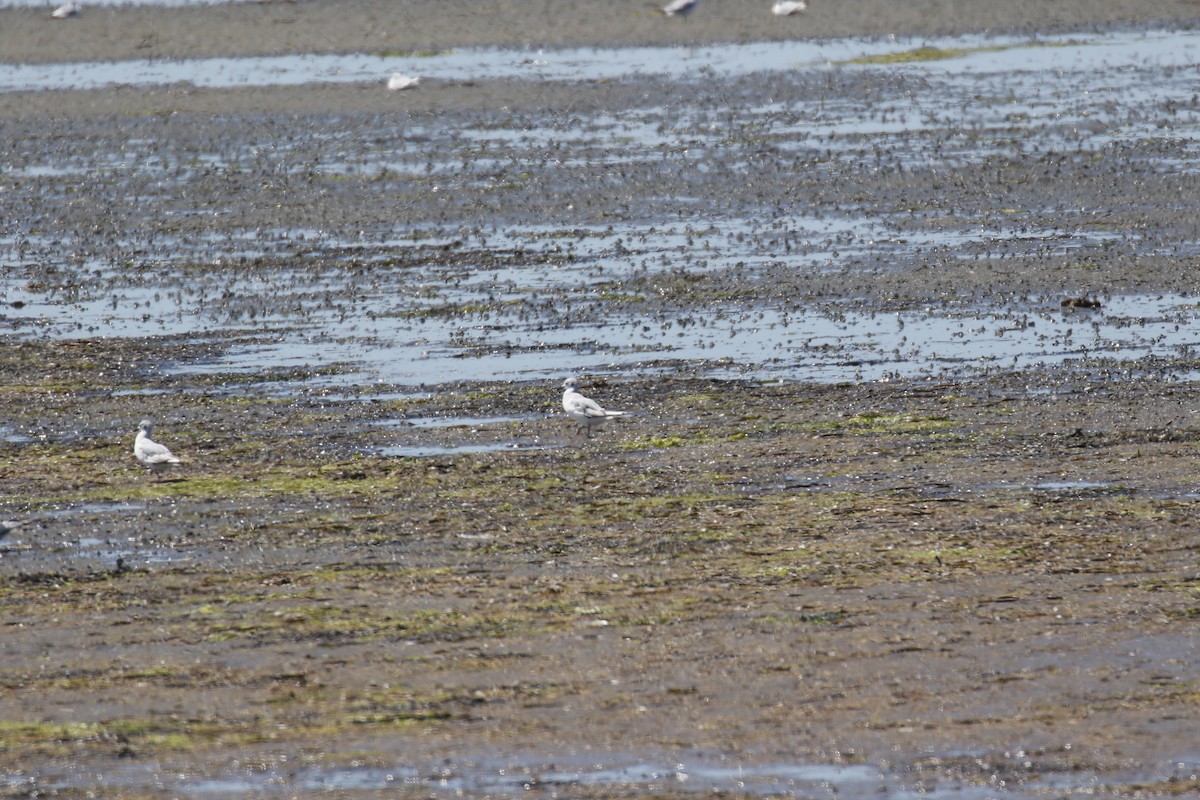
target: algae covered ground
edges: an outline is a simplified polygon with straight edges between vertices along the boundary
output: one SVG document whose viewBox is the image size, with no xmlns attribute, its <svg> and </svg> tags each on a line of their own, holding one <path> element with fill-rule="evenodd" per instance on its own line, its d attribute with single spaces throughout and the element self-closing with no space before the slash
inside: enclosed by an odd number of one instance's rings
<svg viewBox="0 0 1200 800">
<path fill-rule="evenodd" d="M 1190 399 L 1175 383 L 1150 379 L 1123 385 L 1059 375 L 1048 390 L 1015 375 L 976 381 L 819 386 L 663 378 L 591 386 L 609 405 L 639 412 L 585 442 L 556 411 L 554 385 L 469 385 L 409 400 L 307 395 L 285 399 L 251 375 L 163 378 L 141 343 L 81 342 L 4 348 L 9 428 L 32 440 L 3 444 L 6 503 L 39 521 L 2 550 L 5 650 L 0 738 L 9 795 L 176 796 L 218 785 L 305 795 L 304 775 L 359 775 L 359 790 L 388 788 L 382 774 L 402 774 L 408 791 L 440 797 L 439 783 L 485 794 L 523 793 L 540 772 L 573 764 L 572 793 L 674 795 L 695 789 L 678 781 L 589 783 L 579 778 L 604 765 L 734 759 L 753 778 L 756 764 L 793 764 L 801 783 L 711 781 L 720 792 L 804 793 L 806 764 L 878 770 L 862 791 L 1024 791 L 1039 797 L 1046 787 L 1088 785 L 1100 796 L 1198 792 L 1189 736 L 1200 694 L 1195 647 L 1200 594 L 1196 565 L 1195 427 Z M 395 421 L 416 416 L 515 420 L 444 428 L 444 444 L 520 438 L 528 448 L 413 458 L 376 455 L 404 437 Z M 132 460 L 130 429 L 148 392 L 169 392 L 175 411 L 158 432 L 188 463 L 166 480 L 145 475 Z M 37 438 L 72 421 L 75 436 Z M 109 390 L 84 389 L 101 372 Z"/>
</svg>

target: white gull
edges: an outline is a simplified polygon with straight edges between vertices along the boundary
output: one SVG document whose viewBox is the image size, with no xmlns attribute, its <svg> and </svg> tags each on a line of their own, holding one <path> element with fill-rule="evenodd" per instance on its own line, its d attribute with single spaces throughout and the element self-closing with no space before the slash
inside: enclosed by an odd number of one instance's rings
<svg viewBox="0 0 1200 800">
<path fill-rule="evenodd" d="M 51 17 L 57 19 L 64 19 L 80 15 L 81 10 L 81 6 L 73 0 L 58 7 L 51 13 Z"/>
<path fill-rule="evenodd" d="M 577 430 L 584 433 L 589 439 L 592 427 L 598 427 L 611 418 L 623 416 L 625 412 L 606 410 L 593 400 L 584 396 L 578 391 L 579 383 L 578 378 L 570 377 L 565 380 L 563 384 L 564 392 L 562 400 L 563 409 L 577 424 Z"/>
<path fill-rule="evenodd" d="M 671 16 L 680 15 L 686 18 L 699 5 L 699 0 L 671 0 L 673 1 L 661 8 L 662 13 L 667 16 Z"/>
<path fill-rule="evenodd" d="M 772 6 L 772 13 L 777 16 L 786 16 L 805 11 L 808 3 L 804 0 L 780 0 Z"/>
<path fill-rule="evenodd" d="M 165 446 L 156 442 L 151 439 L 153 424 L 148 420 L 143 420 L 139 425 L 139 431 L 135 438 L 134 453 L 139 462 L 143 464 L 152 473 L 157 475 L 180 463 L 180 459 L 176 456 Z"/>
</svg>

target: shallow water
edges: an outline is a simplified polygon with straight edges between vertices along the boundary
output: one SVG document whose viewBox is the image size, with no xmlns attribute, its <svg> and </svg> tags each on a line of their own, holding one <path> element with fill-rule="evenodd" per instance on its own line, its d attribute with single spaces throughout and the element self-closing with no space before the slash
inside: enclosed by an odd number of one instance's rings
<svg viewBox="0 0 1200 800">
<path fill-rule="evenodd" d="M 1056 297 L 1000 308 L 960 302 L 880 312 L 837 302 L 808 306 L 768 301 L 748 307 L 736 300 L 709 308 L 705 319 L 680 325 L 687 313 L 651 316 L 619 306 L 589 321 L 558 326 L 544 313 L 533 313 L 520 299 L 530 291 L 568 294 L 587 275 L 620 278 L 616 261 L 558 270 L 482 270 L 458 281 L 444 274 L 405 278 L 426 288 L 416 301 L 384 291 L 359 295 L 352 308 L 326 306 L 302 296 L 255 315 L 250 328 L 260 338 L 213 360 L 177 366 L 179 372 L 251 371 L 262 366 L 291 367 L 344 363 L 354 365 L 353 380 L 369 378 L 397 384 L 434 384 L 451 380 L 536 379 L 581 369 L 654 368 L 654 361 L 710 362 L 714 372 L 811 381 L 873 380 L 1055 365 L 1074 358 L 1108 356 L 1134 361 L 1154 356 L 1185 357 L 1200 344 L 1195 301 L 1180 295 L 1138 295 L 1103 298 L 1101 309 L 1062 310 Z M 122 287 L 106 297 L 75 295 L 70 303 L 18 290 L 23 308 L 6 313 L 10 319 L 29 321 L 41 334 L 102 336 L 206 333 L 217 323 L 244 331 L 243 319 L 230 318 L 230 306 L 164 304 L 161 287 Z M 210 292 L 254 296 L 260 292 L 236 277 Z M 330 292 L 348 291 L 351 277 L 332 271 L 320 277 Z M 249 283 L 268 285 L 258 277 Z"/>
<path fill-rule="evenodd" d="M 1029 38 L 972 36 L 934 39 L 849 39 L 710 45 L 691 47 L 586 48 L 526 51 L 491 48 L 471 48 L 410 56 L 363 54 L 222 58 L 21 65 L 0 65 L 0 91 L 24 91 L 101 88 L 113 85 L 140 86 L 185 83 L 207 88 L 383 81 L 397 71 L 443 81 L 512 79 L 593 81 L 622 79 L 634 75 L 663 76 L 678 80 L 704 81 L 719 76 L 835 67 L 872 68 L 847 62 L 928 47 L 947 51 L 944 59 L 903 63 L 900 68 L 938 72 L 1016 75 L 1017 79 L 1008 93 L 1020 96 L 1038 73 L 1069 72 L 1074 76 L 1099 75 L 1117 67 L 1194 69 L 1200 58 L 1200 33 L 1191 30 Z M 1102 80 L 1076 85 L 1072 93 L 1110 89 Z"/>
<path fill-rule="evenodd" d="M 501 425 L 528 420 L 530 416 L 496 416 L 494 417 L 408 417 L 384 421 L 379 424 L 387 427 L 440 428 L 465 427 L 475 429 L 495 425 Z"/>
<path fill-rule="evenodd" d="M 534 758 L 507 761 L 458 759 L 424 769 L 410 765 L 323 767 L 281 765 L 271 769 L 232 769 L 221 775 L 199 776 L 163 765 L 132 765 L 100 775 L 46 776 L 22 774 L 3 777 L 10 789 L 62 789 L 101 784 L 125 788 L 152 786 L 181 796 L 201 798 L 216 796 L 282 796 L 290 793 L 350 795 L 383 791 L 424 791 L 449 796 L 553 796 L 573 788 L 653 791 L 783 797 L 822 798 L 852 797 L 927 798 L 966 798 L 970 800 L 995 797 L 1034 798 L 1065 789 L 1104 793 L 1110 786 L 1095 775 L 1033 770 L 1026 776 L 976 781 L 924 775 L 919 779 L 868 764 L 758 763 L 708 754 L 691 756 L 672 762 L 606 753 L 590 759 L 575 754 L 544 762 Z M 1187 780 L 1198 766 L 1194 757 L 1176 757 L 1138 771 L 1131 779 L 1146 781 Z"/>
<path fill-rule="evenodd" d="M 481 379 L 532 379 L 577 370 L 651 365 L 656 360 L 712 362 L 719 372 L 820 381 L 897 378 L 999 368 L 1021 369 L 1088 355 L 1128 358 L 1187 354 L 1198 342 L 1196 303 L 1181 295 L 1106 297 L 1098 310 L 1062 310 L 1056 296 L 997 308 L 962 301 L 882 312 L 861 310 L 841 302 L 802 306 L 766 297 L 748 305 L 740 298 L 719 304 L 690 326 L 683 308 L 675 313 L 618 303 L 576 323 L 562 324 L 561 305 L 578 304 L 578 288 L 589 283 L 621 295 L 625 281 L 653 281 L 654 253 L 703 254 L 707 273 L 734 267 L 749 277 L 779 267 L 762 248 L 755 221 L 727 220 L 697 235 L 689 226 L 615 226 L 607 230 L 511 229 L 479 236 L 479 265 L 396 269 L 373 266 L 368 284 L 338 261 L 393 257 L 400 251 L 436 247 L 437 240 L 350 243 L 311 232 L 272 239 L 275 252 L 302 254 L 317 249 L 324 266 L 302 270 L 220 269 L 207 272 L 170 267 L 132 272 L 98 258 L 84 261 L 73 285 L 35 290 L 10 277 L 0 278 L 9 307 L 2 315 L 15 326 L 55 337 L 176 335 L 210 336 L 222 330 L 247 332 L 254 340 L 213 360 L 177 366 L 180 371 L 242 371 L 264 366 L 289 367 L 347 363 L 376 380 L 402 384 Z M 978 238 L 965 231 L 945 234 L 914 232 L 889 237 L 875 222 L 794 219 L 788 233 L 798 241 L 815 243 L 787 260 L 787 269 L 826 273 L 840 260 L 876 259 L 938 244 L 975 260 Z M 988 232 L 1007 247 L 1023 240 L 1061 252 L 1105 242 L 1103 233 L 1017 232 Z M 566 249 L 572 260 L 555 268 L 488 266 L 488 252 L 519 247 L 551 254 Z M 173 256 L 184 260 L 191 252 L 181 241 Z M 547 298 L 531 306 L 530 295 Z"/>
<path fill-rule="evenodd" d="M 1155 170 L 1187 171 L 1200 129 L 1194 100 L 1200 32 L 1129 31 L 1038 40 L 974 37 L 932 42 L 856 40 L 542 53 L 532 65 L 521 51 L 468 50 L 405 62 L 366 55 L 0 68 L 0 84 L 11 89 L 109 82 L 152 83 L 189 74 L 200 83 L 370 79 L 418 62 L 423 75 L 448 79 L 511 76 L 530 81 L 688 78 L 756 101 L 724 114 L 701 105 L 623 109 L 460 127 L 422 120 L 395 137 L 391 118 L 365 121 L 360 131 L 311 123 L 304 137 L 275 137 L 267 144 L 222 139 L 181 145 L 148 133 L 108 142 L 57 142 L 55 151 L 18 150 L 3 174 L 49 207 L 70 203 L 80 175 L 95 179 L 119 209 L 128 196 L 161 200 L 155 219 L 132 218 L 101 246 L 89 235 L 16 222 L 0 231 L 0 326 L 18 336 L 85 337 L 184 335 L 215 344 L 233 334 L 240 342 L 212 359 L 170 367 L 177 372 L 257 371 L 266 368 L 349 367 L 344 382 L 414 385 L 460 380 L 539 380 L 575 371 L 654 370 L 687 365 L 710 374 L 816 381 L 879 380 L 1030 368 L 1098 357 L 1137 361 L 1191 356 L 1200 337 L 1195 304 L 1185 295 L 1112 290 L 1097 311 L 1062 311 L 1054 294 L 995 299 L 945 296 L 936 302 L 883 304 L 821 298 L 844 275 L 872 275 L 933 257 L 958 259 L 964 270 L 1026 256 L 1025 265 L 1101 252 L 1190 257 L 1200 252 L 1200 241 L 1107 226 L 1061 222 L 1059 209 L 1009 209 L 1003 214 L 956 210 L 954 219 L 931 212 L 889 213 L 887 208 L 724 208 L 705 198 L 674 197 L 610 216 L 608 223 L 551 220 L 534 204 L 546 195 L 520 185 L 603 168 L 667 164 L 677 155 L 679 177 L 754 157 L 756 147 L 815 160 L 887 158 L 898 165 L 935 163 L 947 168 L 1049 147 L 1094 154 L 1122 142 L 1170 141 L 1170 164 L 1154 150 L 1136 151 Z M 214 175 L 259 174 L 269 181 L 315 180 L 341 182 L 410 176 L 447 204 L 469 195 L 514 199 L 485 226 L 460 217 L 454 225 L 409 211 L 397 224 L 348 229 L 285 219 L 265 228 L 241 209 L 190 205 L 175 188 Z M 901 83 L 864 106 L 860 97 L 834 94 L 815 105 L 757 95 L 786 90 L 799 66 L 805 75 L 859 73 Z M 831 66 L 845 58 L 910 50 L 919 44 L 955 48 L 953 57 L 927 62 Z M 700 275 L 725 297 L 677 300 L 670 294 Z M 568 201 L 555 210 L 561 220 L 578 216 Z M 807 294 L 772 287 L 809 282 Z"/>
<path fill-rule="evenodd" d="M 380 448 L 377 453 L 383 456 L 405 458 L 426 458 L 440 456 L 450 456 L 473 453 L 538 450 L 545 449 L 546 446 L 539 443 L 532 443 L 513 441 L 503 441 L 493 443 L 446 445 L 399 445 Z"/>
</svg>

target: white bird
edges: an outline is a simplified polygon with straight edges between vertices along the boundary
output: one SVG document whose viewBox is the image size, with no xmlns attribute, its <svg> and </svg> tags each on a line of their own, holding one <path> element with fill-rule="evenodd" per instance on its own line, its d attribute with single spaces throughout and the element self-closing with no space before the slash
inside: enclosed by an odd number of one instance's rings
<svg viewBox="0 0 1200 800">
<path fill-rule="evenodd" d="M 592 428 L 600 426 L 608 419 L 615 417 L 623 416 L 626 412 L 612 411 L 606 410 L 594 401 L 580 394 L 578 390 L 579 382 L 577 378 L 571 377 L 564 381 L 563 385 L 564 391 L 562 402 L 563 409 L 577 424 L 577 430 L 584 432 L 589 439 Z"/>
<path fill-rule="evenodd" d="M 680 15 L 686 18 L 699 5 L 699 0 L 673 0 L 661 9 L 662 13 L 667 16 L 671 16 Z"/>
<path fill-rule="evenodd" d="M 7 536 L 10 532 L 24 525 L 28 524 L 28 521 L 21 521 L 8 520 L 4 521 L 0 521 L 0 540 Z"/>
<path fill-rule="evenodd" d="M 139 425 L 139 431 L 135 438 L 134 453 L 139 462 L 146 466 L 150 472 L 157 475 L 177 464 L 181 463 L 179 458 L 172 453 L 167 447 L 152 440 L 151 436 L 153 425 L 149 420 L 143 420 Z"/>
<path fill-rule="evenodd" d="M 56 19 L 65 19 L 79 15 L 81 11 L 81 6 L 72 0 L 55 9 L 50 15 Z"/>
<path fill-rule="evenodd" d="M 414 77 L 406 76 L 400 73 L 394 73 L 389 78 L 387 82 L 387 88 L 393 91 L 397 91 L 415 88 L 420 84 L 420 77 Z"/>
<path fill-rule="evenodd" d="M 805 0 L 780 0 L 772 6 L 772 13 L 777 16 L 788 16 L 796 13 L 805 11 L 807 7 Z"/>
</svg>

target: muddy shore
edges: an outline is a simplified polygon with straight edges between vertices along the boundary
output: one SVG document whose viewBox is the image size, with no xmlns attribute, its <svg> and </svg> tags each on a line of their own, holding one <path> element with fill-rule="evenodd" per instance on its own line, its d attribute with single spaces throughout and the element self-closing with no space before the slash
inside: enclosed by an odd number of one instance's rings
<svg viewBox="0 0 1200 800">
<path fill-rule="evenodd" d="M 622 85 L 483 81 L 381 99 L 380 87 L 290 87 L 211 91 L 185 87 L 0 94 L 1 133 L 17 160 L 85 166 L 83 171 L 1 177 L 8 265 L 32 291 L 54 286 L 65 302 L 149 283 L 164 292 L 209 293 L 242 314 L 207 335 L 50 336 L 7 304 L 0 350 L 0 517 L 34 520 L 0 542 L 0 795 L 135 798 L 252 794 L 264 796 L 669 796 L 930 797 L 1191 796 L 1200 793 L 1200 751 L 1192 740 L 1200 697 L 1200 553 L 1195 358 L 1190 338 L 1172 356 L 1134 362 L 1087 354 L 1041 369 L 881 381 L 816 383 L 711 377 L 701 362 L 602 371 L 584 389 L 630 416 L 582 441 L 559 412 L 555 380 L 474 380 L 422 386 L 365 380 L 349 365 L 180 372 L 262 336 L 238 281 L 261 280 L 277 297 L 354 307 L 354 291 L 287 283 L 330 268 L 396 281 L 425 267 L 450 280 L 469 266 L 565 268 L 558 244 L 494 250 L 467 236 L 452 247 L 355 249 L 351 257 L 303 247 L 232 257 L 237 235 L 280 227 L 389 234 L 401 216 L 448 226 L 613 224 L 608 198 L 622 197 L 621 220 L 703 220 L 706 209 L 772 208 L 798 196 L 827 215 L 856 206 L 934 234 L 961 229 L 963 218 L 1112 233 L 1064 251 L 1033 235 L 883 257 L 830 273 L 683 269 L 603 282 L 576 314 L 623 305 L 655 322 L 705 313 L 719 296 L 750 304 L 777 297 L 884 312 L 957 302 L 1043 304 L 1116 292 L 1196 296 L 1194 214 L 1200 186 L 1188 168 L 1196 105 L 1154 109 L 1161 137 L 1090 150 L 1081 139 L 943 166 L 907 163 L 900 145 L 793 158 L 756 137 L 738 137 L 708 169 L 665 157 L 612 169 L 603 152 L 561 173 L 534 145 L 515 142 L 476 190 L 472 145 L 437 131 L 548 125 L 555 116 L 649 107 L 663 126 L 681 103 L 715 116 L 765 90 L 762 81 L 732 80 L 694 94 L 648 78 Z M 806 16 L 781 24 L 760 3 L 722 2 L 671 28 L 644 2 L 595 3 L 565 15 L 561 3 L 272 3 L 184 10 L 95 8 L 62 23 L 39 11 L 3 10 L 0 59 L 16 62 L 470 47 L 661 44 L 816 36 L 1065 31 L 1153 22 L 1192 26 L 1200 13 L 1194 2 L 816 2 Z M 330 143 L 367 150 L 404 125 L 423 126 L 421 159 L 461 165 L 434 195 L 419 179 L 305 169 Z M 778 79 L 766 85 L 783 102 L 904 96 L 919 79 L 898 74 L 872 83 L 850 77 Z M 129 450 L 142 416 L 186 462 L 162 481 L 138 470 Z M 92 169 L 132 152 L 152 169 Z M 252 153 L 233 166 L 206 167 L 208 153 Z M 995 248 L 1007 256 L 964 266 L 964 256 Z M 1063 135 L 1050 120 L 1034 131 L 1057 143 Z M 263 141 L 286 169 L 257 157 Z M 547 306 L 575 296 L 543 289 Z M 629 258 L 657 258 L 627 241 Z"/>
<path fill-rule="evenodd" d="M 572 439 L 540 386 L 468 385 L 423 402 L 353 403 L 315 394 L 280 404 L 264 380 L 231 393 L 131 369 L 108 378 L 119 390 L 170 388 L 174 417 L 159 433 L 189 459 L 179 476 L 155 482 L 128 464 L 127 439 L 109 426 L 145 403 L 73 386 L 103 363 L 140 363 L 138 348 L 94 342 L 56 348 L 34 345 L 6 349 L 7 399 L 39 411 L 15 415 L 20 430 L 74 423 L 85 437 L 4 447 L 6 495 L 42 520 L 3 549 L 5 770 L 11 795 L 102 787 L 109 797 L 178 796 L 219 781 L 250 792 L 274 782 L 303 797 L 305 774 L 385 789 L 384 774 L 400 770 L 421 796 L 440 796 L 438 775 L 490 796 L 522 793 L 545 772 L 597 796 L 690 793 L 674 772 L 735 765 L 752 794 L 912 792 L 1042 794 L 1049 787 L 1086 786 L 1099 797 L 1196 791 L 1189 737 L 1197 697 L 1195 403 L 1169 383 L 1103 384 L 1063 376 L 1056 393 L 1033 392 L 1019 374 L 981 382 L 821 387 L 744 385 L 678 379 L 596 384 L 591 390 L 640 413 L 584 444 Z M 362 455 L 398 439 L 394 428 L 377 424 L 404 415 L 521 418 L 512 424 L 444 429 L 443 445 L 514 436 L 540 445 L 535 451 L 403 459 Z M 586 782 L 596 770 L 646 769 L 659 769 L 659 780 Z M 821 764 L 867 771 L 850 780 L 805 778 Z M 700 777 L 696 785 L 735 792 L 729 779 Z M 54 359 L 54 386 L 31 359 Z M 771 780 L 770 764 L 794 777 Z"/>
<path fill-rule="evenodd" d="M 782 19 L 772 16 L 763 0 L 719 0 L 681 24 L 667 24 L 653 3 L 629 0 L 568 6 L 555 0 L 512 2 L 464 3 L 423 0 L 398 4 L 381 0 L 357 0 L 345 3 L 307 2 L 221 4 L 186 8 L 143 6 L 92 7 L 75 19 L 52 20 L 45 9 L 5 9 L 0 34 L 0 63 L 25 64 L 143 59 L 357 52 L 387 54 L 479 47 L 545 48 L 595 46 L 684 45 L 842 37 L 916 37 L 973 33 L 1046 35 L 1138 24 L 1191 26 L 1200 20 L 1200 11 L 1191 0 L 1043 0 L 1015 3 L 945 0 L 911 3 L 883 3 L 873 0 L 815 3 L 804 14 Z M 0 118 L 151 113 L 364 113 L 379 110 L 380 100 L 373 87 L 315 86 L 296 89 L 285 87 L 208 91 L 186 86 L 140 90 L 117 87 L 101 92 L 0 93 Z M 569 106 L 579 101 L 577 86 L 531 88 L 524 83 L 488 82 L 450 87 L 450 92 L 409 93 L 393 101 L 398 110 L 416 112 L 473 108 Z"/>
<path fill-rule="evenodd" d="M 572 4 L 551 0 L 522 0 L 471 2 L 360 0 L 339 3 L 305 1 L 245 3 L 175 8 L 144 6 L 90 6 L 77 19 L 51 20 L 47 9 L 5 9 L 0 34 L 0 61 L 15 63 L 318 53 L 412 51 L 494 46 L 539 48 L 546 47 L 695 44 L 712 42 L 785 40 L 798 37 L 917 36 L 989 32 L 1046 34 L 1134 23 L 1194 23 L 1200 14 L 1189 0 L 1027 0 L 1003 4 L 978 0 L 928 0 L 906 3 L 852 0 L 813 2 L 807 12 L 784 20 L 771 15 L 767 0 L 713 0 L 682 24 L 664 25 L 656 3 L 635 0 Z"/>
</svg>

